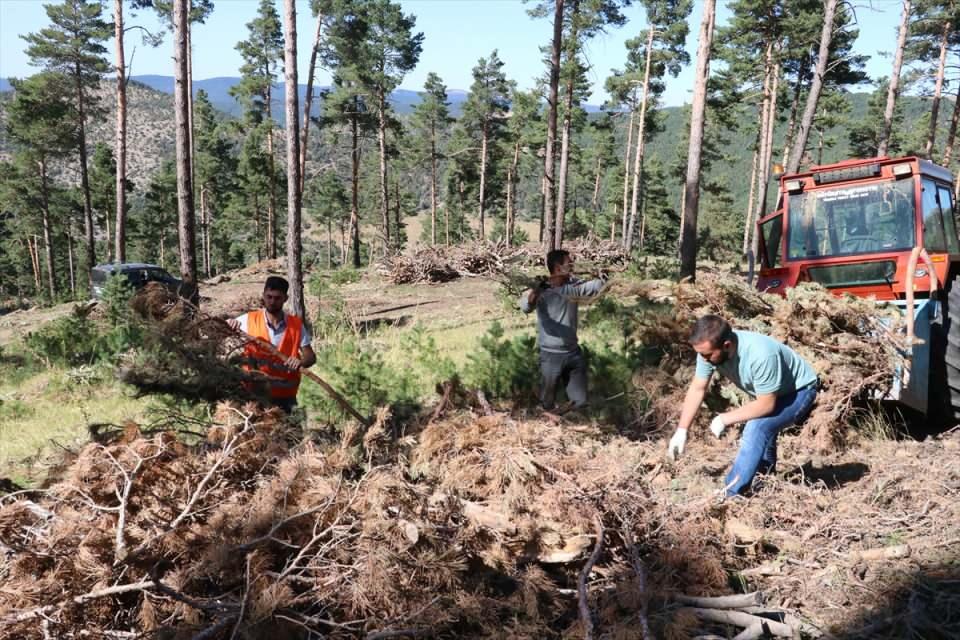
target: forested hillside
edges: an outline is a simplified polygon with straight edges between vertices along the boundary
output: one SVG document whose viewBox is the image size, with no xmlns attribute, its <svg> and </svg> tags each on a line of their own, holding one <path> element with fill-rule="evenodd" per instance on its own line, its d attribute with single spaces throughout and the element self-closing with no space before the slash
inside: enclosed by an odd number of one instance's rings
<svg viewBox="0 0 960 640">
<path fill-rule="evenodd" d="M 955 30 L 930 28 L 950 13 L 934 1 L 915 10 L 917 26 L 905 36 L 896 86 L 864 73 L 865 57 L 852 51 L 860 30 L 848 7 L 832 8 L 833 32 L 821 30 L 825 14 L 818 2 L 776 0 L 768 17 L 759 16 L 750 1 L 732 2 L 730 22 L 700 41 L 700 58 L 713 58 L 713 71 L 685 107 L 663 107 L 661 95 L 695 53 L 686 49 L 691 3 L 650 4 L 625 47 L 623 65 L 601 80 L 609 99 L 602 112 L 589 103 L 592 70 L 584 53 L 593 37 L 628 24 L 627 3 L 611 0 L 583 7 L 558 0 L 530 8 L 531 19 L 557 23 L 547 74 L 532 90 L 521 91 L 495 49 L 472 64 L 472 85 L 456 92 L 434 73 L 419 93 L 398 88 L 420 59 L 425 35 L 416 29 L 416 17 L 384 0 L 351 9 L 314 1 L 319 39 L 309 47 L 317 64 L 334 73 L 329 87 L 313 86 L 314 66 L 281 83 L 285 38 L 277 6 L 265 0 L 234 44 L 243 62 L 236 76 L 189 80 L 182 121 L 176 121 L 173 76 L 144 76 L 124 84 L 126 121 L 121 135 L 117 113 L 117 84 L 106 60 L 113 29 L 99 2 L 67 0 L 47 10 L 55 27 L 86 33 L 82 51 L 63 50 L 50 30 L 27 35 L 28 53 L 43 72 L 14 82 L 15 91 L 3 93 L 0 192 L 7 251 L 0 266 L 6 295 L 83 296 L 77 276 L 93 263 L 120 257 L 161 263 L 176 272 L 195 258 L 183 252 L 199 245 L 200 274 L 211 275 L 283 253 L 292 225 L 302 230 L 308 262 L 323 257 L 334 266 L 362 266 L 421 243 L 453 244 L 477 238 L 515 243 L 543 240 L 550 247 L 586 235 L 619 241 L 631 255 L 677 256 L 681 243 L 707 257 L 735 261 L 744 251 L 745 227 L 775 200 L 774 162 L 799 168 L 859 156 L 916 154 L 956 166 L 956 113 Z M 181 126 L 188 165 L 175 163 L 175 133 Z M 419 218 L 420 237 L 408 238 L 407 219 Z M 516 227 L 518 219 L 536 223 L 537 238 Z M 303 220 L 289 215 L 293 194 L 304 209 Z M 828 55 L 821 61 L 809 44 L 819 39 Z M 192 20 L 213 12 L 213 3 L 203 2 Z M 182 179 L 188 174 L 192 187 L 188 205 Z"/>
</svg>

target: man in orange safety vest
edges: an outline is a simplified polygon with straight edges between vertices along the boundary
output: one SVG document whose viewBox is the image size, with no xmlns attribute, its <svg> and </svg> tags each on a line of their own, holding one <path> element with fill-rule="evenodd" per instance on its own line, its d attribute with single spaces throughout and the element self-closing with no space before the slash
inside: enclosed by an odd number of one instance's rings
<svg viewBox="0 0 960 640">
<path fill-rule="evenodd" d="M 279 358 L 254 340 L 245 346 L 245 369 L 258 370 L 269 376 L 269 392 L 272 403 L 289 413 L 295 406 L 301 376 L 300 369 L 312 366 L 316 361 L 316 355 L 311 346 L 312 337 L 309 329 L 300 317 L 284 313 L 283 307 L 287 299 L 289 284 L 283 277 L 269 276 L 265 282 L 262 298 L 263 307 L 228 321 L 231 327 L 241 330 L 250 335 L 271 343 L 285 358 Z"/>
</svg>

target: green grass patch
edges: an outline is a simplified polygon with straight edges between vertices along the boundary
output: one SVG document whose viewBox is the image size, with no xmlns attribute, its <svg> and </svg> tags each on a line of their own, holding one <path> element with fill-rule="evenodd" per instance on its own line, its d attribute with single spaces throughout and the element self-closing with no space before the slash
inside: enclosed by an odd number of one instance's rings
<svg viewBox="0 0 960 640">
<path fill-rule="evenodd" d="M 148 399 L 131 397 L 129 388 L 113 380 L 108 369 L 96 370 L 80 370 L 55 367 L 13 381 L 4 378 L 0 386 L 0 477 L 7 477 L 22 485 L 34 486 L 43 481 L 49 467 L 59 460 L 65 449 L 74 449 L 88 441 L 87 425 L 93 423 L 108 423 L 119 424 L 128 419 L 139 421 L 144 418 Z"/>
</svg>

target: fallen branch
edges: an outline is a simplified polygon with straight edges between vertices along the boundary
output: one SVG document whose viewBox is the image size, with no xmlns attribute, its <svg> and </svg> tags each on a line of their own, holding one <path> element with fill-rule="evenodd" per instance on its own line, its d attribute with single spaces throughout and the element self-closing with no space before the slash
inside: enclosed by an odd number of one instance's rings
<svg viewBox="0 0 960 640">
<path fill-rule="evenodd" d="M 603 549 L 605 531 L 601 520 L 598 514 L 595 518 L 596 543 L 593 551 L 578 578 L 578 606 L 580 619 L 584 629 L 584 640 L 593 640 L 594 626 L 588 600 L 587 580 Z"/>
<path fill-rule="evenodd" d="M 625 524 L 622 530 L 622 534 L 624 542 L 630 555 L 630 562 L 633 569 L 637 576 L 640 602 L 639 620 L 642 640 L 648 640 L 653 637 L 650 631 L 648 617 L 647 571 L 640 558 L 630 527 Z"/>
<path fill-rule="evenodd" d="M 153 580 L 140 581 L 142 582 L 118 585 L 82 594 L 74 597 L 69 600 L 76 604 L 80 604 L 95 599 L 137 591 L 141 591 L 157 586 Z M 37 617 L 45 617 L 63 605 L 65 603 L 46 605 L 9 615 L 2 620 L 4 625 L 27 621 Z"/>
<path fill-rule="evenodd" d="M 769 633 L 777 636 L 790 638 L 794 636 L 794 629 L 786 624 L 763 618 L 755 615 L 733 610 L 726 610 L 692 607 L 679 610 L 691 613 L 703 620 L 736 626 L 747 629 L 759 624 L 764 625 Z"/>
<path fill-rule="evenodd" d="M 762 597 L 760 592 L 756 591 L 748 594 L 738 594 L 715 597 L 697 597 L 679 594 L 674 597 L 678 602 L 695 607 L 715 609 L 740 609 L 746 607 L 752 607 L 762 604 Z"/>
</svg>

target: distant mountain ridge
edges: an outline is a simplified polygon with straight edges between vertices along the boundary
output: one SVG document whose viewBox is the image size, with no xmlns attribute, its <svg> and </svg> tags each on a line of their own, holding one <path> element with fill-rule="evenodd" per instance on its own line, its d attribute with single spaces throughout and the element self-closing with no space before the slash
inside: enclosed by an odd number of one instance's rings
<svg viewBox="0 0 960 640">
<path fill-rule="evenodd" d="M 207 93 L 211 102 L 215 108 L 232 116 L 242 115 L 242 108 L 238 101 L 229 93 L 230 89 L 240 82 L 240 77 L 215 77 L 201 80 L 194 80 L 194 93 L 202 89 Z M 409 114 L 422 99 L 419 92 L 406 89 L 398 89 L 391 93 L 390 101 L 396 111 L 401 114 Z M 146 74 L 131 76 L 130 79 L 162 93 L 173 94 L 175 81 L 172 76 Z M 274 98 L 272 108 L 274 118 L 282 124 L 285 116 L 285 85 L 277 82 L 274 86 Z M 448 95 L 452 116 L 458 117 L 469 94 L 466 90 L 450 89 Z M 9 91 L 12 87 L 7 79 L 0 77 L 0 92 Z M 301 109 L 306 95 L 306 84 L 298 84 Z M 593 105 L 584 105 L 585 110 L 591 113 L 601 111 L 600 107 Z M 319 115 L 320 104 L 315 101 L 312 115 Z M 314 89 L 317 94 L 328 87 L 315 85 Z"/>
<path fill-rule="evenodd" d="M 202 80 L 194 80 L 194 93 L 202 89 L 207 93 L 212 104 L 219 110 L 233 116 L 242 115 L 242 106 L 229 92 L 231 88 L 237 85 L 242 78 L 236 77 L 216 77 Z M 419 92 L 399 88 L 391 94 L 390 101 L 396 111 L 401 114 L 409 114 L 420 101 Z M 131 76 L 131 79 L 164 93 L 172 94 L 174 90 L 174 78 L 170 76 L 154 75 Z M 272 111 L 275 119 L 283 123 L 285 116 L 285 87 L 281 82 L 273 86 L 274 96 Z M 450 90 L 448 94 L 452 112 L 456 115 L 460 114 L 462 105 L 468 94 L 464 91 Z M 306 95 L 306 84 L 298 84 L 301 109 Z M 320 114 L 320 105 L 315 100 L 311 115 L 316 116 Z M 317 95 L 329 86 L 314 86 L 314 90 Z"/>
</svg>

